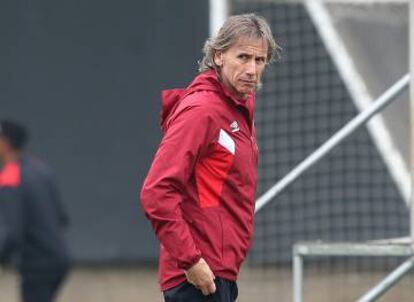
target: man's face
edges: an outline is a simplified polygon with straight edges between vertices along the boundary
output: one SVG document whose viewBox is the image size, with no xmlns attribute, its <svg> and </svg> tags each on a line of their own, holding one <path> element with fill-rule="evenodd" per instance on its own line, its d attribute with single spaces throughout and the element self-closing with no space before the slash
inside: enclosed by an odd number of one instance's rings
<svg viewBox="0 0 414 302">
<path fill-rule="evenodd" d="M 241 38 L 225 52 L 217 52 L 214 58 L 215 64 L 220 67 L 220 75 L 224 84 L 232 90 L 239 98 L 244 99 L 251 93 L 254 91 L 260 82 L 262 74 L 266 65 L 267 55 L 267 45 L 263 39 L 257 38 Z"/>
</svg>

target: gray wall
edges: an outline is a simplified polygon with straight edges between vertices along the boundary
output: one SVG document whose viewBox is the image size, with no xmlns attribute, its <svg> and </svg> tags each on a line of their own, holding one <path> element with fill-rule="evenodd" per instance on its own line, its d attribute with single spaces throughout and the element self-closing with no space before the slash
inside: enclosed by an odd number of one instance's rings
<svg viewBox="0 0 414 302">
<path fill-rule="evenodd" d="M 120 1 L 96 0 L 57 1 L 53 0 L 1 0 L 0 8 L 0 117 L 16 118 L 29 126 L 33 134 L 30 149 L 50 162 L 58 174 L 64 199 L 72 219 L 72 225 L 68 237 L 75 260 L 85 262 L 148 262 L 157 258 L 157 243 L 138 203 L 138 192 L 160 138 L 158 123 L 160 107 L 160 91 L 165 88 L 186 86 L 196 72 L 196 61 L 200 58 L 202 45 L 208 34 L 208 1 L 181 0 L 177 1 L 159 0 L 147 1 L 125 0 Z"/>
</svg>

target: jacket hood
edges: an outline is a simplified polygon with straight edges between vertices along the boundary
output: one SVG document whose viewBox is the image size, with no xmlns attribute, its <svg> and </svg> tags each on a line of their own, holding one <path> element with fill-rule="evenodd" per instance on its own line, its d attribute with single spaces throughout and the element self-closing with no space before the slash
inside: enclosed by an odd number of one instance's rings
<svg viewBox="0 0 414 302">
<path fill-rule="evenodd" d="M 250 119 L 252 119 L 254 109 L 255 95 L 251 94 L 247 100 L 240 100 L 226 87 L 221 83 L 215 70 L 209 70 L 199 74 L 187 88 L 181 89 L 171 89 L 162 91 L 162 99 L 161 122 L 161 126 L 163 130 L 168 119 L 175 111 L 180 101 L 190 94 L 201 91 L 208 91 L 217 92 L 227 99 L 228 99 L 233 103 L 238 106 L 244 107 L 248 111 Z"/>
</svg>

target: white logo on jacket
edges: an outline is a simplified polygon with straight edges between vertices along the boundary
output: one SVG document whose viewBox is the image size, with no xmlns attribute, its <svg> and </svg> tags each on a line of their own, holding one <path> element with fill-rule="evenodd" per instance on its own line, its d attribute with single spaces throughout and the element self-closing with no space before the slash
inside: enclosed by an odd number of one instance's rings
<svg viewBox="0 0 414 302">
<path fill-rule="evenodd" d="M 218 143 L 232 154 L 235 155 L 235 143 L 234 141 L 228 133 L 222 129 L 220 129 Z"/>
<path fill-rule="evenodd" d="M 234 132 L 232 133 L 239 131 L 240 129 L 237 121 L 233 121 L 230 125 L 231 132 Z"/>
</svg>

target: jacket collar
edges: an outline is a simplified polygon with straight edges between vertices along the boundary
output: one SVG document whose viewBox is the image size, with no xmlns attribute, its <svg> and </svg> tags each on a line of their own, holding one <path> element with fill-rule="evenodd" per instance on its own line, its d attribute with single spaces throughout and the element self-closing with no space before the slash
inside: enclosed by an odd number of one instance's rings
<svg viewBox="0 0 414 302">
<path fill-rule="evenodd" d="M 233 92 L 220 80 L 220 76 L 218 74 L 215 69 L 210 69 L 210 70 L 200 73 L 189 86 L 187 89 L 191 93 L 198 90 L 212 90 L 222 94 L 224 96 L 229 100 L 235 105 L 239 106 L 244 107 L 249 111 L 249 104 L 254 102 L 255 95 L 253 93 L 249 95 L 247 99 L 241 99 L 236 96 L 234 92 Z"/>
<path fill-rule="evenodd" d="M 164 128 L 165 123 L 168 118 L 175 110 L 181 100 L 191 94 L 200 91 L 213 91 L 223 96 L 225 100 L 237 107 L 241 107 L 247 111 L 250 122 L 251 123 L 253 119 L 255 100 L 255 94 L 253 93 L 249 95 L 247 99 L 240 99 L 227 87 L 223 84 L 215 70 L 212 69 L 198 74 L 186 89 L 178 89 L 164 90 L 162 93 L 162 97 L 161 126 Z"/>
</svg>

